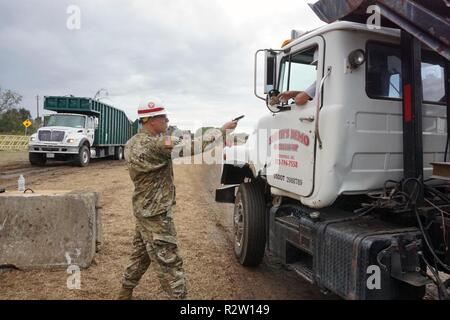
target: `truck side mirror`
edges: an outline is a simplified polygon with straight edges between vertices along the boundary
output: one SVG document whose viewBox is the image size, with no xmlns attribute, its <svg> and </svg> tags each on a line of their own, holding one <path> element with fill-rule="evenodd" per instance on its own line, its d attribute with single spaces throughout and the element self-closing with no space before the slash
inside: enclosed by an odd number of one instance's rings
<svg viewBox="0 0 450 320">
<path fill-rule="evenodd" d="M 271 90 L 273 90 L 276 86 L 276 62 L 277 52 L 280 52 L 282 50 L 264 49 L 260 49 L 255 52 L 254 71 L 254 93 L 256 97 L 264 101 L 266 100 L 266 97 L 259 95 L 257 91 L 258 67 L 258 55 L 263 51 L 265 55 L 264 68 L 265 77 L 264 75 L 264 94 L 266 94 Z"/>
<path fill-rule="evenodd" d="M 264 87 L 264 93 L 267 94 L 276 87 L 276 54 L 274 51 L 270 50 L 265 50 L 265 59 L 264 72 L 265 76 Z"/>
<path fill-rule="evenodd" d="M 99 125 L 99 121 L 98 118 L 94 118 L 94 129 L 97 130 Z"/>
</svg>

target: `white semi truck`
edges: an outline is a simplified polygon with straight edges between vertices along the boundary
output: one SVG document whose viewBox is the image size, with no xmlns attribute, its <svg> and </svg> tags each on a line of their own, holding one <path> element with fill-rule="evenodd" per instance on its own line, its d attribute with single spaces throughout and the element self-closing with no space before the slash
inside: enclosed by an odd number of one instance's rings
<svg viewBox="0 0 450 320">
<path fill-rule="evenodd" d="M 258 94 L 255 79 L 255 95 L 266 102 L 269 112 L 260 119 L 245 145 L 226 148 L 220 188 L 216 192 L 216 201 L 234 203 L 235 256 L 243 266 L 258 266 L 267 249 L 303 277 L 326 291 L 330 291 L 347 299 L 388 299 L 421 298 L 430 280 L 426 270 L 450 272 L 450 254 L 448 250 L 450 221 L 448 212 L 450 202 L 446 181 L 437 179 L 428 180 L 432 174 L 433 164 L 447 159 L 448 125 L 448 96 L 449 62 L 447 57 L 434 49 L 432 43 L 421 43 L 393 18 L 400 27 L 376 29 L 353 21 L 337 21 L 293 39 L 281 48 L 258 50 L 265 55 L 264 95 Z M 313 7 L 316 12 L 338 19 L 357 20 L 364 16 L 368 1 L 358 1 L 353 7 L 323 0 Z M 285 91 L 304 91 L 313 84 L 316 94 L 306 105 L 298 106 L 293 101 L 280 105 L 270 105 L 271 98 Z M 448 284 L 433 276 L 441 297 L 448 297 Z M 387 15 L 404 9 L 398 6 L 382 12 Z M 318 57 L 318 65 L 312 64 L 315 53 Z"/>
</svg>

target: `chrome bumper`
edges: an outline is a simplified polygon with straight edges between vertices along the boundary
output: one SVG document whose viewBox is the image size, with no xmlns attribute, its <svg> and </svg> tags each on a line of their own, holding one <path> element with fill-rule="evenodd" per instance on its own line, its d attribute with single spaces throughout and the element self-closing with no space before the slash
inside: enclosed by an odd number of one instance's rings
<svg viewBox="0 0 450 320">
<path fill-rule="evenodd" d="M 79 152 L 79 147 L 77 146 L 53 145 L 29 145 L 28 151 L 32 153 L 42 153 L 63 154 L 78 154 Z"/>
</svg>

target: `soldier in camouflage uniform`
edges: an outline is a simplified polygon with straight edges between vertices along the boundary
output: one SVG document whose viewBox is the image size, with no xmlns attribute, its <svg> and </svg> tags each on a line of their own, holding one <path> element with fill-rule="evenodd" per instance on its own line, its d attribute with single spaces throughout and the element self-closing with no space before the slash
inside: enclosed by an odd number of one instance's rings
<svg viewBox="0 0 450 320">
<path fill-rule="evenodd" d="M 150 101 L 141 105 L 138 112 L 142 126 L 141 131 L 129 140 L 125 147 L 125 157 L 130 176 L 135 186 L 132 200 L 134 213 L 136 219 L 135 234 L 133 241 L 133 252 L 131 256 L 131 262 L 124 272 L 119 299 L 131 299 L 133 290 L 152 262 L 156 264 L 158 276 L 162 287 L 171 298 L 180 299 L 185 298 L 187 292 L 185 274 L 183 267 L 183 261 L 178 251 L 177 236 L 172 217 L 172 207 L 175 203 L 175 188 L 174 184 L 172 158 L 182 156 L 186 146 L 182 143 L 175 142 L 171 139 L 167 140 L 163 135 L 167 131 L 167 120 L 165 108 Z M 227 123 L 220 129 L 213 131 L 201 140 L 202 152 L 206 146 L 218 138 L 223 138 L 226 130 L 233 130 L 238 123 L 232 121 Z M 194 144 L 199 142 L 192 142 L 190 148 L 192 155 L 195 151 Z"/>
</svg>

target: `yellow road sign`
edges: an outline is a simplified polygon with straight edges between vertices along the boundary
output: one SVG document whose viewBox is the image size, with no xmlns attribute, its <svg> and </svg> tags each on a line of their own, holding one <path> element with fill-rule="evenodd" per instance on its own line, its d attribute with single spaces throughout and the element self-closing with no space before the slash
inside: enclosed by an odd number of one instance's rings
<svg viewBox="0 0 450 320">
<path fill-rule="evenodd" d="M 32 124 L 32 122 L 28 119 L 24 121 L 23 124 L 26 128 L 30 127 Z"/>
</svg>

